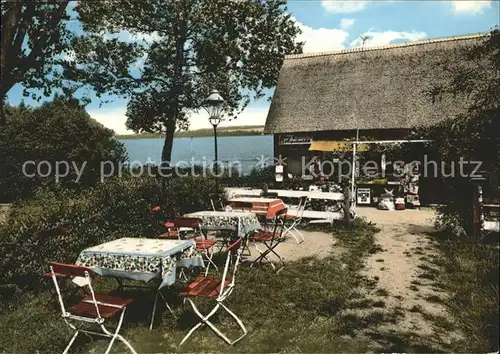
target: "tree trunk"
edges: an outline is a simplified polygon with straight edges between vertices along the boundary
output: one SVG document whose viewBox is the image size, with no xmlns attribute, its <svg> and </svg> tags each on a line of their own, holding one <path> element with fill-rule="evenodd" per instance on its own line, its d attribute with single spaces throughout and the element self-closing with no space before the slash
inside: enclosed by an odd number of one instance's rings
<svg viewBox="0 0 500 354">
<path fill-rule="evenodd" d="M 162 150 L 162 164 L 169 166 L 171 165 L 171 155 L 173 146 L 173 142 L 175 129 L 175 125 L 176 121 L 175 117 L 171 117 L 173 118 L 168 119 L 166 123 L 165 124 L 166 127 L 164 143 Z"/>
<path fill-rule="evenodd" d="M 174 34 L 176 39 L 176 54 L 174 60 L 174 70 L 173 77 L 174 87 L 171 88 L 172 93 L 171 97 L 172 103 L 171 109 L 169 113 L 167 121 L 165 123 L 166 132 L 163 149 L 162 150 L 162 165 L 166 165 L 170 166 L 171 155 L 173 144 L 174 134 L 176 126 L 176 121 L 179 110 L 179 98 L 182 91 L 182 73 L 184 62 L 184 48 L 186 41 L 186 27 L 187 25 L 184 13 L 180 13 L 180 20 L 174 30 Z"/>
<path fill-rule="evenodd" d="M 5 106 L 4 98 L 2 97 L 0 97 L 0 127 L 2 127 L 6 125 L 6 121 Z"/>
</svg>

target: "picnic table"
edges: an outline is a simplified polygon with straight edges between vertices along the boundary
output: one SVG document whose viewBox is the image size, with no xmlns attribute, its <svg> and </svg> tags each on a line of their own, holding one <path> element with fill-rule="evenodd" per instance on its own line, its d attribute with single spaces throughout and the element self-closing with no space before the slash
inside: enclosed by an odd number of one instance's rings
<svg viewBox="0 0 500 354">
<path fill-rule="evenodd" d="M 273 218 L 277 211 L 287 208 L 281 199 L 273 198 L 244 197 L 238 197 L 229 199 L 229 205 L 234 209 L 242 210 L 246 211 L 250 211 L 258 215 L 262 215 L 269 219 Z M 249 206 L 245 206 L 246 203 Z"/>
<path fill-rule="evenodd" d="M 269 189 L 267 193 L 277 193 L 279 198 L 298 198 L 307 197 L 308 199 L 315 200 L 344 201 L 344 194 L 337 192 L 304 191 L 290 190 L 273 189 Z M 230 197 L 245 196 L 250 196 L 248 197 L 256 196 L 258 197 L 263 191 L 259 189 L 229 188 L 225 188 L 227 192 Z"/>
<path fill-rule="evenodd" d="M 204 267 L 202 256 L 196 252 L 195 242 L 191 240 L 180 240 L 137 238 L 121 238 L 82 250 L 75 264 L 90 268 L 99 276 L 147 282 L 157 278 L 161 278 L 160 288 L 174 284 L 176 280 L 176 268 L 195 266 Z"/>
</svg>

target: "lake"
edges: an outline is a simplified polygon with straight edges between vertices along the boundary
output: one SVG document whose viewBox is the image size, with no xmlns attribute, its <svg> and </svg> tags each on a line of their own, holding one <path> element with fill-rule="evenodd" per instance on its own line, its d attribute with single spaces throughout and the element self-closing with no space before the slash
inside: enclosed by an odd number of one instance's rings
<svg viewBox="0 0 500 354">
<path fill-rule="evenodd" d="M 243 174 L 247 174 L 255 167 L 263 167 L 262 162 L 262 156 L 268 160 L 264 160 L 268 165 L 272 165 L 273 161 L 273 137 L 270 135 L 255 135 L 251 136 L 226 136 L 218 137 L 218 150 L 219 160 L 226 164 L 230 162 L 237 167 L 236 161 L 241 164 L 241 170 Z M 195 138 L 174 138 L 172 157 L 172 164 L 180 163 L 185 164 L 207 165 L 213 162 L 214 156 L 214 137 L 197 137 Z M 161 160 L 161 153 L 163 145 L 163 139 L 125 139 L 120 140 L 126 147 L 130 163 L 139 163 L 144 164 L 148 163 L 159 164 Z"/>
</svg>

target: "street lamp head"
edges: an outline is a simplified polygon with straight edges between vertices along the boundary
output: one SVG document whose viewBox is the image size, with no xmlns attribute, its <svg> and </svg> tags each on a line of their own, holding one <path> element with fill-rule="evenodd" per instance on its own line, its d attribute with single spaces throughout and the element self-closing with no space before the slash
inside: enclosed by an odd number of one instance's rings
<svg viewBox="0 0 500 354">
<path fill-rule="evenodd" d="M 209 116 L 209 121 L 212 125 L 216 127 L 221 121 L 222 120 L 220 116 L 211 116 L 210 118 Z"/>
<path fill-rule="evenodd" d="M 209 95 L 205 102 L 204 106 L 207 111 L 209 115 L 209 119 L 212 124 L 215 124 L 211 121 L 216 118 L 219 120 L 214 122 L 218 123 L 214 125 L 219 124 L 222 119 L 222 115 L 223 107 L 224 100 L 217 90 L 212 90 Z"/>
</svg>

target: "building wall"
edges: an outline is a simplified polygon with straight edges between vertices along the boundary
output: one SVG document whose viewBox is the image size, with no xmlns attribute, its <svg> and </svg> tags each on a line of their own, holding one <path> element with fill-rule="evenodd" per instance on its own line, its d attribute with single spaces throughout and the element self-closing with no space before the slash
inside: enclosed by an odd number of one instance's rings
<svg viewBox="0 0 500 354">
<path fill-rule="evenodd" d="M 285 165 L 284 170 L 285 176 L 290 173 L 298 177 L 302 176 L 304 168 L 315 156 L 323 156 L 323 152 L 313 151 L 309 151 L 310 144 L 314 140 L 356 140 L 356 130 L 349 130 L 347 131 L 327 131 L 304 133 L 274 134 L 274 154 L 276 158 L 282 157 Z M 409 131 L 404 129 L 392 129 L 390 130 L 367 130 L 359 131 L 359 140 L 392 140 L 403 139 L 408 135 Z"/>
</svg>

